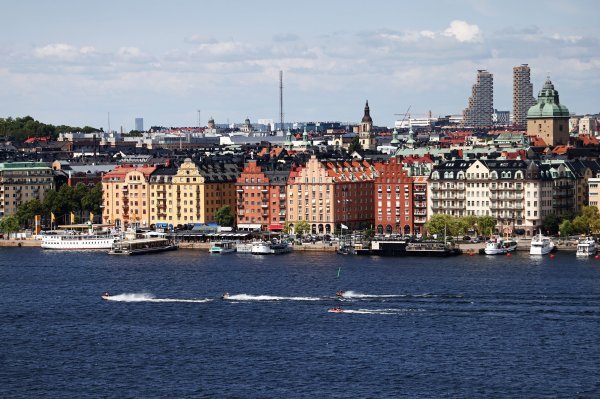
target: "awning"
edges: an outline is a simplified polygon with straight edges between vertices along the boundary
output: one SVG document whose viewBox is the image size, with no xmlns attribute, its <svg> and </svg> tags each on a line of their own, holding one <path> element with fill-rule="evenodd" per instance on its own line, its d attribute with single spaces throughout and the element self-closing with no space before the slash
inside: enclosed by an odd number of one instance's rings
<svg viewBox="0 0 600 399">
<path fill-rule="evenodd" d="M 281 224 L 270 224 L 269 226 L 269 230 L 272 231 L 280 231 L 284 229 L 284 226 Z"/>
<path fill-rule="evenodd" d="M 256 230 L 260 230 L 262 226 L 261 224 L 238 224 L 237 227 L 239 229 Z"/>
</svg>

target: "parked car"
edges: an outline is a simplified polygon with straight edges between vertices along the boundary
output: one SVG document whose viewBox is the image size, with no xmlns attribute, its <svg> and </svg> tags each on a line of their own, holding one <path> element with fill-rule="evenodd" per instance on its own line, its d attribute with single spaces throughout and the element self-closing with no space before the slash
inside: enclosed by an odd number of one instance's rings
<svg viewBox="0 0 600 399">
<path fill-rule="evenodd" d="M 469 236 L 465 236 L 461 239 L 464 241 L 470 241 L 471 239 L 471 237 Z"/>
</svg>

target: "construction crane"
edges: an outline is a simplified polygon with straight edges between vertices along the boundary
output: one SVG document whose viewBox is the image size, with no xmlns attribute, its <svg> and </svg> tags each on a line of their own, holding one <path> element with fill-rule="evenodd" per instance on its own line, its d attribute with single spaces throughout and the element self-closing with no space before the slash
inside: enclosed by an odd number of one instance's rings
<svg viewBox="0 0 600 399">
<path fill-rule="evenodd" d="M 395 114 L 393 115 L 399 116 L 403 116 L 402 120 L 400 122 L 400 126 L 402 126 L 402 125 L 406 119 L 409 114 L 410 110 L 412 106 L 413 105 L 409 105 L 409 106 L 405 113 L 403 114 Z"/>
</svg>

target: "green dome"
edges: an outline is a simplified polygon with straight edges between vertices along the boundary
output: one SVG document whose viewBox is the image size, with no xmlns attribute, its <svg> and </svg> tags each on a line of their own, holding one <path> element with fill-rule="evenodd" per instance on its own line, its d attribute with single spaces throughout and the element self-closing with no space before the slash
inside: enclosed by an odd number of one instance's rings
<svg viewBox="0 0 600 399">
<path fill-rule="evenodd" d="M 529 108 L 527 115 L 527 119 L 551 117 L 569 117 L 570 115 L 566 106 L 560 104 L 558 91 L 556 91 L 550 79 L 547 79 L 543 88 L 539 91 L 537 104 Z"/>
</svg>

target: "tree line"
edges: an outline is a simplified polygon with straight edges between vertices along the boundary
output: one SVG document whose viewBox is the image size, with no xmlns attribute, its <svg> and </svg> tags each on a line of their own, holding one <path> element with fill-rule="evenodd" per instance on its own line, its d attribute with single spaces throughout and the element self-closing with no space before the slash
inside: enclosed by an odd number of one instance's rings
<svg viewBox="0 0 600 399">
<path fill-rule="evenodd" d="M 0 118 L 0 134 L 4 137 L 19 140 L 23 140 L 29 137 L 49 137 L 54 140 L 57 138 L 60 133 L 82 132 L 87 133 L 99 132 L 101 130 L 88 126 L 82 127 L 75 127 L 64 125 L 60 125 L 56 126 L 51 124 L 47 124 L 37 121 L 30 116 L 11 118 L 13 117 L 4 118 Z"/>
</svg>

